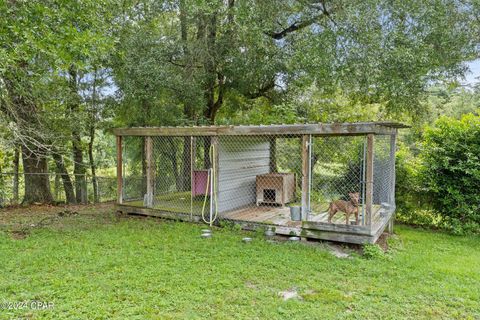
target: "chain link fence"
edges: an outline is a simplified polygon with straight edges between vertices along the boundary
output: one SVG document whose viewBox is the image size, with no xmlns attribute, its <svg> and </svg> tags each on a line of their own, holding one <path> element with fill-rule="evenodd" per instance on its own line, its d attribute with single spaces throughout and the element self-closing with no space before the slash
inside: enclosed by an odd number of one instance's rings
<svg viewBox="0 0 480 320">
<path fill-rule="evenodd" d="M 366 194 L 367 136 L 268 135 L 223 135 L 217 136 L 157 136 L 151 137 L 125 136 L 123 140 L 123 199 L 126 204 L 157 209 L 162 211 L 203 216 L 204 220 L 212 219 L 217 215 L 230 219 L 286 225 L 291 221 L 291 207 L 300 207 L 305 220 L 327 223 L 329 207 L 333 202 L 342 201 L 358 208 L 360 225 L 366 225 Z M 390 135 L 376 135 L 373 153 L 373 176 L 372 219 L 373 223 L 381 215 L 394 210 L 394 155 Z M 334 216 L 332 222 L 345 224 L 345 215 L 341 213 Z M 356 224 L 356 217 L 352 214 L 349 223 Z M 151 182 L 151 201 L 148 193 Z M 147 177 L 150 169 L 151 180 Z"/>
<path fill-rule="evenodd" d="M 311 197 L 310 208 L 312 217 L 315 218 L 328 212 L 330 203 L 340 200 L 349 202 L 351 199 L 351 194 L 358 194 L 358 203 L 360 224 L 365 224 L 365 186 L 366 177 L 365 173 L 366 165 L 366 136 L 340 136 L 338 137 L 316 137 L 312 138 L 312 176 L 310 196 Z M 336 217 L 343 219 L 343 215 L 338 214 Z"/>
<path fill-rule="evenodd" d="M 0 207 L 6 207 L 20 204 L 24 198 L 25 188 L 25 176 L 32 175 L 44 175 L 48 177 L 50 190 L 54 203 L 67 203 L 67 199 L 64 185 L 61 174 L 51 173 L 0 173 Z M 90 175 L 69 175 L 71 182 L 72 191 L 75 193 L 76 180 L 82 181 L 82 191 L 85 195 L 84 200 L 89 203 L 114 201 L 116 198 L 116 177 L 97 176 L 94 180 Z M 95 187 L 93 182 L 95 180 Z"/>
</svg>

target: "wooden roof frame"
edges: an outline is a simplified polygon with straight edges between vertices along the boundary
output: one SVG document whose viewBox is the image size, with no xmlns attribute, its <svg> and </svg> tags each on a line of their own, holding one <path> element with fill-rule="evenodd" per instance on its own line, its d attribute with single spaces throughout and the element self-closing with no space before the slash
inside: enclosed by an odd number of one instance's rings
<svg viewBox="0 0 480 320">
<path fill-rule="evenodd" d="M 356 123 L 326 123 L 304 124 L 260 125 L 256 125 L 246 126 L 242 125 L 238 126 L 203 126 L 181 127 L 145 127 L 117 128 L 113 129 L 113 133 L 117 136 L 244 136 L 267 135 L 277 136 L 294 135 L 303 135 L 308 134 L 322 136 L 332 136 L 363 135 L 372 134 L 389 135 L 396 134 L 398 128 L 410 128 L 407 125 L 395 122 L 358 122 Z"/>
</svg>

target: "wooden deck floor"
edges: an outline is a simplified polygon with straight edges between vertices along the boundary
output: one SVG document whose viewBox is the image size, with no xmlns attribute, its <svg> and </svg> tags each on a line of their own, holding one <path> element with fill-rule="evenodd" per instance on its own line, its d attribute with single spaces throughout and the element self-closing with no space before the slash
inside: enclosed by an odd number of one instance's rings
<svg viewBox="0 0 480 320">
<path fill-rule="evenodd" d="M 288 207 L 260 206 L 251 206 L 249 207 L 225 213 L 219 214 L 219 221 L 223 220 L 232 221 L 237 224 L 241 225 L 243 229 L 250 230 L 258 230 L 259 227 L 274 227 L 277 234 L 286 235 L 295 235 L 307 238 L 311 238 L 360 244 L 365 243 L 374 243 L 385 229 L 393 213 L 380 210 L 380 206 L 374 206 L 374 214 L 372 218 L 372 227 L 363 225 L 345 224 L 345 215 L 341 213 L 337 214 L 332 223 L 328 223 L 328 218 L 327 213 L 311 214 L 308 221 L 292 221 L 290 218 L 290 210 Z M 185 212 L 176 212 L 154 208 L 148 208 L 126 204 L 116 204 L 117 210 L 127 213 L 133 213 L 160 217 L 170 219 L 188 221 L 201 222 L 201 218 L 197 215 L 191 215 Z M 351 217 L 351 221 L 354 221 L 354 217 Z"/>
<path fill-rule="evenodd" d="M 269 224 L 294 227 L 296 226 L 300 227 L 302 223 L 299 221 L 292 221 L 290 218 L 290 210 L 288 207 L 262 206 L 250 206 L 250 207 L 239 209 L 222 214 L 222 218 L 233 220 L 248 221 Z M 308 221 L 326 223 L 328 223 L 328 212 L 323 212 L 321 213 L 311 213 L 308 218 Z M 339 212 L 332 218 L 332 223 L 345 225 L 345 214 Z M 355 223 L 355 217 L 352 215 L 350 218 L 351 225 Z M 377 213 L 379 208 L 374 208 L 374 212 Z M 359 219 L 361 224 L 362 218 L 360 213 Z M 378 220 L 376 215 L 374 215 L 374 221 Z"/>
</svg>

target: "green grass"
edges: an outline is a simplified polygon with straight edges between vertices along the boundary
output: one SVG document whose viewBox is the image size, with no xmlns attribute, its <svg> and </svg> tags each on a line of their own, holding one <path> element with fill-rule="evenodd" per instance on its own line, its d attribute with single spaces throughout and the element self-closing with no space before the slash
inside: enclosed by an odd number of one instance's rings
<svg viewBox="0 0 480 320">
<path fill-rule="evenodd" d="M 44 216 L 53 215 L 60 209 L 40 209 L 24 214 L 20 209 L 14 212 L 0 211 L 0 222 L 4 225 L 0 234 L 0 301 L 24 301 L 37 300 L 54 302 L 54 307 L 49 310 L 0 310 L 0 319 L 19 317 L 38 319 L 112 319 L 207 319 L 337 319 L 352 318 L 360 319 L 399 318 L 422 319 L 443 318 L 480 319 L 480 242 L 478 237 L 461 237 L 401 226 L 396 229 L 398 235 L 391 243 L 393 250 L 384 257 L 376 255 L 369 259 L 354 254 L 352 259 L 334 258 L 321 244 L 286 243 L 269 243 L 255 233 L 253 243 L 243 244 L 240 239 L 247 233 L 225 229 L 214 229 L 213 239 L 200 239 L 200 230 L 206 226 L 187 223 L 171 222 L 153 218 L 119 218 L 111 214 L 112 209 L 107 206 L 82 208 L 79 215 L 57 218 L 48 225 L 32 229 L 25 239 L 14 239 L 8 230 L 15 230 Z M 294 288 L 304 298 L 285 301 L 278 296 L 278 292 Z"/>
</svg>

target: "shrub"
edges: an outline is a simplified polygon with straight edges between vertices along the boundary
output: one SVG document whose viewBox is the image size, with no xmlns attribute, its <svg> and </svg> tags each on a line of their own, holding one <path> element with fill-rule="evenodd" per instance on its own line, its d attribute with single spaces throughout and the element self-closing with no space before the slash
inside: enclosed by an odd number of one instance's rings
<svg viewBox="0 0 480 320">
<path fill-rule="evenodd" d="M 456 233 L 480 233 L 480 117 L 472 114 L 462 116 L 460 120 L 444 117 L 437 120 L 434 126 L 426 129 L 423 142 L 421 156 L 422 165 L 420 169 L 421 180 L 427 194 L 432 200 L 432 207 L 441 214 L 444 226 Z"/>
<path fill-rule="evenodd" d="M 403 144 L 399 143 L 396 155 L 396 220 L 404 223 L 427 227 L 433 227 L 437 228 L 442 226 L 442 216 L 432 208 L 430 196 L 422 185 L 422 164 L 419 158 L 414 156 L 410 150 Z"/>
<path fill-rule="evenodd" d="M 363 247 L 363 254 L 364 258 L 369 259 L 380 259 L 385 257 L 383 250 L 381 249 L 379 245 L 375 244 L 365 244 Z"/>
</svg>

